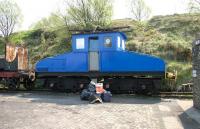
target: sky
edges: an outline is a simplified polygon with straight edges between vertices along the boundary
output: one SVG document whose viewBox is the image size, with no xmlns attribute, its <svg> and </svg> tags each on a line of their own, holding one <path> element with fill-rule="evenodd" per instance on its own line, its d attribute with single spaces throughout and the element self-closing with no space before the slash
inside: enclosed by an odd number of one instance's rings
<svg viewBox="0 0 200 129">
<path fill-rule="evenodd" d="M 63 0 L 15 0 L 21 9 L 23 16 L 23 22 L 21 26 L 17 28 L 19 29 L 17 30 L 26 30 L 34 23 L 35 23 L 41 19 L 41 18 L 49 16 L 51 13 L 52 12 L 59 10 L 63 7 L 64 3 Z M 145 0 L 146 4 L 151 8 L 152 12 L 151 16 L 160 15 L 168 15 L 178 13 L 186 13 L 187 11 L 187 7 L 189 0 Z M 113 19 L 117 19 L 130 18 L 132 17 L 130 12 L 129 1 L 131 0 L 114 0 L 113 9 Z"/>
</svg>

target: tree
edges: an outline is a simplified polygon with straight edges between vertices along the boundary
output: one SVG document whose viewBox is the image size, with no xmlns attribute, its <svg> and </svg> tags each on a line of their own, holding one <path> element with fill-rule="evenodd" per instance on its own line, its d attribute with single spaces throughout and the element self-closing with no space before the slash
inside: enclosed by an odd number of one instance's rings
<svg viewBox="0 0 200 129">
<path fill-rule="evenodd" d="M 189 13 L 199 13 L 200 11 L 200 0 L 190 0 L 190 2 L 188 4 Z"/>
<path fill-rule="evenodd" d="M 44 53 L 46 51 L 47 51 L 46 41 L 44 33 L 45 32 L 41 33 L 40 40 L 40 42 L 42 50 L 41 52 Z"/>
<path fill-rule="evenodd" d="M 34 24 L 30 26 L 32 27 L 29 28 L 33 29 L 37 29 L 50 30 L 58 29 L 58 28 L 63 26 L 65 25 L 65 21 L 64 20 L 59 14 L 60 13 L 51 13 L 51 15 L 49 17 L 43 18 Z"/>
<path fill-rule="evenodd" d="M 146 19 L 149 18 L 149 17 L 151 13 L 151 9 L 145 4 L 144 0 L 131 0 L 131 12 L 135 20 L 141 21 Z"/>
<path fill-rule="evenodd" d="M 68 6 L 67 12 L 69 16 L 70 22 L 70 23 L 75 24 L 81 27 L 86 28 L 91 28 L 99 26 L 100 27 L 104 27 L 110 24 L 112 15 L 112 4 L 111 0 L 70 0 L 70 3 L 69 1 L 67 2 Z"/>
<path fill-rule="evenodd" d="M 16 3 L 11 0 L 4 0 L 0 1 L 0 30 L 2 34 L 4 37 L 8 37 L 14 30 L 15 26 L 20 23 L 22 17 L 20 8 L 19 7 Z"/>
</svg>

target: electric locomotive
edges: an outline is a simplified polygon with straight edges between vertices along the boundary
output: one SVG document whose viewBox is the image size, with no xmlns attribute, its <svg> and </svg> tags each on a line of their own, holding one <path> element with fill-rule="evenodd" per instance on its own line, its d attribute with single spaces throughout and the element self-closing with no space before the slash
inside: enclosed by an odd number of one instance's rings
<svg viewBox="0 0 200 129">
<path fill-rule="evenodd" d="M 45 86 L 53 89 L 74 92 L 78 91 L 88 84 L 92 79 L 96 79 L 97 82 L 103 82 L 105 87 L 115 93 L 127 93 L 153 92 L 159 90 L 161 87 L 162 79 L 165 78 L 165 61 L 157 57 L 145 54 L 129 51 L 126 50 L 126 45 L 127 37 L 125 33 L 117 30 L 106 30 L 104 31 L 97 31 L 78 33 L 72 34 L 72 51 L 62 54 L 46 58 L 41 60 L 37 62 L 36 67 L 36 74 L 37 78 L 41 78 L 45 79 Z"/>
</svg>

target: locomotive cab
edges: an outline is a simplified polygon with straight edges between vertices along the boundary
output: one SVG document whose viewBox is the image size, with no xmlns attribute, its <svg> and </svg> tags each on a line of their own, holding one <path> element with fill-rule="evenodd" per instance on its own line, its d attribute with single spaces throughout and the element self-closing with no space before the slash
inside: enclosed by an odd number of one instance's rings
<svg viewBox="0 0 200 129">
<path fill-rule="evenodd" d="M 119 51 L 125 51 L 125 42 L 127 39 L 125 34 L 120 32 L 115 32 L 113 33 L 109 32 L 111 33 L 106 33 L 88 34 L 76 34 L 72 36 L 72 48 L 73 52 L 78 52 L 76 53 L 84 52 L 88 53 L 88 71 L 92 72 L 93 71 L 99 71 L 100 69 L 100 59 L 101 53 L 106 51 L 110 52 Z"/>
<path fill-rule="evenodd" d="M 112 32 L 108 33 L 88 34 L 76 34 L 72 35 L 72 48 L 74 52 L 80 52 L 97 51 L 121 51 L 125 50 L 125 42 L 127 39 L 126 35 L 124 33 L 120 32 Z"/>
</svg>

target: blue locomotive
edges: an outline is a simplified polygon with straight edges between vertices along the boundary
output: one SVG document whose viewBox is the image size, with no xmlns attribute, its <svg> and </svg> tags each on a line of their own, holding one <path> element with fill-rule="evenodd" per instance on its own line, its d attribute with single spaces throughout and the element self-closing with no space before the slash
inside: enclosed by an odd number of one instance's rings
<svg viewBox="0 0 200 129">
<path fill-rule="evenodd" d="M 36 74 L 38 78 L 45 78 L 45 86 L 55 89 L 59 90 L 72 91 L 76 91 L 80 90 L 83 86 L 87 85 L 92 79 L 97 79 L 98 83 L 100 81 L 104 83 L 107 89 L 111 90 L 113 92 L 144 92 L 155 91 L 160 89 L 161 84 L 162 80 L 165 76 L 165 63 L 162 59 L 152 56 L 144 54 L 134 52 L 126 51 L 126 45 L 127 37 L 124 32 L 116 31 L 108 31 L 102 32 L 94 32 L 84 33 L 72 34 L 72 52 L 62 54 L 40 60 L 36 65 Z"/>
</svg>

